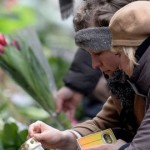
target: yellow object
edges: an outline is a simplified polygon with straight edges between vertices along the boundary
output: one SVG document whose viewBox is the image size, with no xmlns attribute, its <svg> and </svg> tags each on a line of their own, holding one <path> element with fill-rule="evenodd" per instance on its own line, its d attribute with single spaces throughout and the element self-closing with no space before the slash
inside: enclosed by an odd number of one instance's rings
<svg viewBox="0 0 150 150">
<path fill-rule="evenodd" d="M 84 137 L 77 139 L 77 142 L 80 150 L 87 148 L 89 148 L 104 144 L 112 144 L 117 142 L 116 138 L 112 130 L 111 129 L 107 129 L 93 134 L 88 135 Z"/>
</svg>

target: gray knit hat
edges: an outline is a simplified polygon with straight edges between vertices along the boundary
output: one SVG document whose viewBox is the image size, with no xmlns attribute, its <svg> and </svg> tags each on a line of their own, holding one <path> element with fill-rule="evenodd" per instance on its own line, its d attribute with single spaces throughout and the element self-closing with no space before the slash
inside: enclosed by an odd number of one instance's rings
<svg viewBox="0 0 150 150">
<path fill-rule="evenodd" d="M 105 50 L 110 50 L 111 48 L 111 36 L 112 38 L 110 30 L 108 27 L 91 27 L 93 28 L 88 28 L 80 30 L 77 33 L 76 31 L 75 39 L 75 43 L 80 47 L 90 52 L 99 52 Z"/>
</svg>

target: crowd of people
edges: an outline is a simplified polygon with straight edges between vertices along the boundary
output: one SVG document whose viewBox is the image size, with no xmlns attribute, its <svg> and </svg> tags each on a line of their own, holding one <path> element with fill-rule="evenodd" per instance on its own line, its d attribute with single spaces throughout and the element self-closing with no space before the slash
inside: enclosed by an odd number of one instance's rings
<svg viewBox="0 0 150 150">
<path fill-rule="evenodd" d="M 150 132 L 149 127 L 150 123 L 149 118 L 150 112 L 150 94 L 149 90 L 150 84 L 150 72 L 148 68 L 150 61 L 149 53 L 150 45 L 150 1 L 145 1 L 121 0 L 87 0 L 82 2 L 80 8 L 74 12 L 74 17 L 73 21 L 75 30 L 75 40 L 76 44 L 79 48 L 78 53 L 84 53 L 89 56 L 87 60 L 88 64 L 88 67 L 98 68 L 102 73 L 107 81 L 107 86 L 110 92 L 110 96 L 106 101 L 102 108 L 96 116 L 91 119 L 76 125 L 70 129 L 63 131 L 54 128 L 40 121 L 33 123 L 29 126 L 29 137 L 32 137 L 41 142 L 43 146 L 47 148 L 69 150 L 78 150 L 76 139 L 106 129 L 111 128 L 113 131 L 117 139 L 117 143 L 100 145 L 86 150 L 148 150 L 150 146 L 149 145 Z M 72 78 L 66 78 L 66 89 L 71 91 L 73 96 L 75 92 L 84 93 L 88 94 L 93 92 L 96 85 L 100 77 L 100 72 L 95 72 L 95 70 L 90 71 L 82 64 L 85 57 L 78 57 L 82 54 L 79 54 L 77 58 L 77 63 L 74 62 L 69 72 Z M 75 101 L 70 97 L 65 97 L 61 99 L 61 94 L 58 94 L 59 97 L 57 103 L 57 107 L 58 111 L 64 110 L 65 111 L 74 111 L 74 107 L 70 106 L 73 102 L 78 102 L 78 93 Z M 92 61 L 91 67 L 90 65 L 90 61 Z"/>
</svg>

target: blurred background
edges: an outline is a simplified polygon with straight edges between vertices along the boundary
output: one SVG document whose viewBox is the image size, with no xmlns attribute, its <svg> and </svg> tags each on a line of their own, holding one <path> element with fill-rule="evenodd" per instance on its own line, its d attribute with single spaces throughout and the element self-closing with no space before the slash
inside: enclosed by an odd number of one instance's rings
<svg viewBox="0 0 150 150">
<path fill-rule="evenodd" d="M 15 33 L 19 30 L 28 26 L 33 26 L 36 30 L 43 47 L 45 55 L 50 65 L 54 77 L 54 81 L 58 90 L 63 84 L 63 77 L 67 71 L 76 51 L 76 47 L 74 41 L 74 31 L 72 23 L 72 16 L 64 20 L 62 20 L 60 12 L 58 0 L 0 0 L 0 32 L 6 34 L 10 35 Z M 37 120 L 41 120 L 51 125 L 55 125 L 55 122 L 51 122 L 47 113 L 41 108 L 37 107 L 37 105 L 33 99 L 18 86 L 14 82 L 4 71 L 0 69 L 0 140 L 0 149 L 11 150 L 17 150 L 21 143 L 26 137 L 26 130 L 28 125 L 32 122 Z"/>
</svg>

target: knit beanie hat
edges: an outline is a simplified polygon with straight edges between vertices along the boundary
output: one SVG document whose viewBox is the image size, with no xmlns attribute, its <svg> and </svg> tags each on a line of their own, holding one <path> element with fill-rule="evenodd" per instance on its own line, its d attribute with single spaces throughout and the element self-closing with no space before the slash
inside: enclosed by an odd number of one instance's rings
<svg viewBox="0 0 150 150">
<path fill-rule="evenodd" d="M 101 27 L 89 28 L 78 31 L 75 36 L 75 41 L 78 46 L 90 52 L 97 52 L 105 50 L 110 50 L 112 46 L 139 46 L 149 35 L 150 37 L 150 2 L 148 1 L 137 1 L 129 4 L 125 6 L 116 12 L 110 21 L 109 27 Z"/>
<path fill-rule="evenodd" d="M 150 2 L 148 1 L 137 1 L 129 4 L 117 11 L 111 19 L 109 26 L 110 29 L 112 34 L 112 46 L 139 46 L 149 35 L 150 37 Z"/>
<path fill-rule="evenodd" d="M 110 50 L 111 46 L 111 33 L 108 27 L 94 27 L 92 28 L 88 28 L 80 30 L 77 33 L 76 31 L 75 39 L 75 43 L 80 47 L 90 52 L 97 52 L 101 50 Z"/>
</svg>

